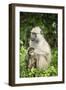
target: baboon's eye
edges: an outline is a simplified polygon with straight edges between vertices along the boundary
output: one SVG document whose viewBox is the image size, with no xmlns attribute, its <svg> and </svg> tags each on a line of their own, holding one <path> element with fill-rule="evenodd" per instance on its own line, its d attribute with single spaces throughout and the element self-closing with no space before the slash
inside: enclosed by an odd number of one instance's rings
<svg viewBox="0 0 66 90">
<path fill-rule="evenodd" d="M 37 34 L 32 32 L 33 36 L 34 35 Z"/>
<path fill-rule="evenodd" d="M 32 36 L 36 37 L 36 33 L 32 33 Z"/>
</svg>

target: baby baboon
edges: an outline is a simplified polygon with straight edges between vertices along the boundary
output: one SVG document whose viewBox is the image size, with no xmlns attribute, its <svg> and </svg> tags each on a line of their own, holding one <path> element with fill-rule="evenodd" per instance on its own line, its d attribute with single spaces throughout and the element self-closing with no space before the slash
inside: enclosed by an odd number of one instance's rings
<svg viewBox="0 0 66 90">
<path fill-rule="evenodd" d="M 45 39 L 42 33 L 42 29 L 41 31 L 40 27 L 36 27 L 31 30 L 31 35 L 29 44 L 29 48 L 33 47 L 34 49 L 34 54 L 32 58 L 36 58 L 36 66 L 37 68 L 46 70 L 48 67 L 51 61 L 51 51 L 50 47 L 48 43 Z M 30 63 L 31 63 L 32 63 L 34 59 L 30 61 L 30 59 L 29 61 L 31 62 L 29 63 L 29 67 L 31 64 Z"/>
<path fill-rule="evenodd" d="M 35 69 L 36 65 L 36 59 L 34 51 L 34 48 L 30 47 L 28 50 L 28 67 L 30 70 L 33 66 Z"/>
</svg>

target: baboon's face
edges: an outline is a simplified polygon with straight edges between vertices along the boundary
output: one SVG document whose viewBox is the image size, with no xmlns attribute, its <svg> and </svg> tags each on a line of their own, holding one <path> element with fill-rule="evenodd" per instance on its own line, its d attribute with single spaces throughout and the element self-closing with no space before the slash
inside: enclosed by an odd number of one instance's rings
<svg viewBox="0 0 66 90">
<path fill-rule="evenodd" d="M 31 40 L 34 41 L 37 39 L 37 33 L 33 32 L 31 32 Z"/>
<path fill-rule="evenodd" d="M 35 28 L 33 28 L 31 32 L 31 40 L 37 42 L 37 43 L 41 40 L 42 34 L 41 33 L 41 29 L 37 27 Z"/>
<path fill-rule="evenodd" d="M 34 48 L 30 48 L 28 51 L 28 53 L 30 56 L 34 56 Z"/>
</svg>

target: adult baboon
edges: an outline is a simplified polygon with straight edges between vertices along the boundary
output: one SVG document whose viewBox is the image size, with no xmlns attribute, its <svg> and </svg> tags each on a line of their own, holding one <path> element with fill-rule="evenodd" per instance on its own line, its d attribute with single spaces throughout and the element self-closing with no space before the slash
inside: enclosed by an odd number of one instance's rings
<svg viewBox="0 0 66 90">
<path fill-rule="evenodd" d="M 29 48 L 32 48 L 30 47 L 34 48 L 34 55 L 36 58 L 36 67 L 40 69 L 45 69 L 43 70 L 47 69 L 51 61 L 51 51 L 50 47 L 48 43 L 45 39 L 42 33 L 42 29 L 41 31 L 40 27 L 34 27 L 31 31 L 31 35 L 29 43 Z M 33 56 L 33 58 L 34 58 L 34 57 Z M 31 61 L 32 63 L 32 60 Z"/>
</svg>

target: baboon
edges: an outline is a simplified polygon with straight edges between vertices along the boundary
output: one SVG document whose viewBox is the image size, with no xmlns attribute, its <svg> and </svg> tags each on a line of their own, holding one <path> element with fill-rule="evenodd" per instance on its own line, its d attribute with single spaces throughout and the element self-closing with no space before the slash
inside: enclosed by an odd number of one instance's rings
<svg viewBox="0 0 66 90">
<path fill-rule="evenodd" d="M 31 30 L 31 34 L 29 44 L 29 48 L 32 48 L 30 47 L 34 48 L 34 55 L 32 60 L 28 60 L 32 63 L 34 59 L 35 57 L 36 67 L 36 68 L 41 69 L 42 69 L 46 70 L 50 64 L 51 60 L 51 50 L 49 45 L 45 38 L 44 39 L 43 33 L 40 27 L 38 26 L 36 27 L 35 27 Z M 30 62 L 29 65 L 30 67 Z"/>
<path fill-rule="evenodd" d="M 36 59 L 34 51 L 34 48 L 30 47 L 28 50 L 28 67 L 30 70 L 33 66 L 35 69 L 36 65 Z"/>
</svg>

